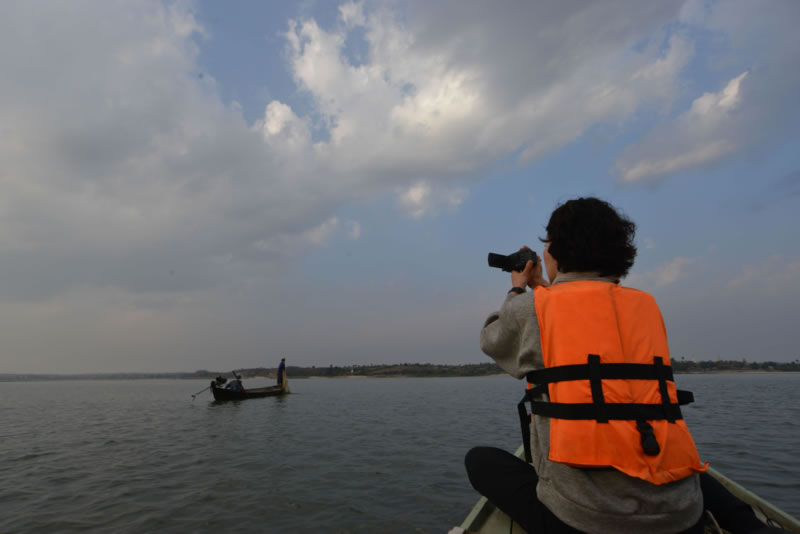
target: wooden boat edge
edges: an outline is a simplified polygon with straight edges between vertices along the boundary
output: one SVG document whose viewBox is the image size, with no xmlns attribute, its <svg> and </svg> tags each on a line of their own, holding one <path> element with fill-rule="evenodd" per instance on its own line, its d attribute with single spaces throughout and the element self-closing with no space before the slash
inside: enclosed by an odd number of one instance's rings
<svg viewBox="0 0 800 534">
<path fill-rule="evenodd" d="M 708 467 L 708 474 L 712 476 L 738 498 L 750 506 L 754 511 L 761 521 L 771 526 L 776 526 L 794 532 L 800 533 L 800 521 L 766 500 L 727 477 L 712 467 Z"/>
<path fill-rule="evenodd" d="M 504 532 L 514 531 L 511 528 L 513 522 L 508 516 L 498 509 L 484 497 L 482 495 L 460 526 L 465 532 L 490 532 L 488 528 L 484 530 L 475 530 L 476 528 L 483 529 L 489 523 L 495 523 L 497 526 L 491 531 Z M 523 448 L 521 444 L 515 453 L 515 455 L 522 458 Z M 519 532 L 523 532 L 520 527 Z"/>
<path fill-rule="evenodd" d="M 486 519 L 480 516 L 487 515 L 493 513 L 494 506 L 489 503 L 486 497 L 481 496 L 476 505 L 472 509 L 461 525 L 462 529 L 467 530 L 475 524 L 483 524 Z M 483 519 L 483 521 L 479 520 Z"/>
</svg>

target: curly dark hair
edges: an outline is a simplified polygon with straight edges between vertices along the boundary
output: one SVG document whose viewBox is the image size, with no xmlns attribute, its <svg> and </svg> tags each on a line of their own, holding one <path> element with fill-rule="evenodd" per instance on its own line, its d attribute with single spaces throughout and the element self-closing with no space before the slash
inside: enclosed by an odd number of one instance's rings
<svg viewBox="0 0 800 534">
<path fill-rule="evenodd" d="M 634 241 L 636 225 L 607 202 L 593 197 L 570 200 L 558 206 L 553 212 L 546 227 L 548 238 L 540 240 L 549 243 L 549 253 L 558 263 L 559 272 L 598 272 L 602 276 L 624 277 L 633 265 L 637 250 Z"/>
</svg>

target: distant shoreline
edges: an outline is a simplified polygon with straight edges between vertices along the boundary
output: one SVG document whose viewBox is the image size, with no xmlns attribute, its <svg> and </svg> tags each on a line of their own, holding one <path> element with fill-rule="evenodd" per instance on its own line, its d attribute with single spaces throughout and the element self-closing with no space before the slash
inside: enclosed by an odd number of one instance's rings
<svg viewBox="0 0 800 534">
<path fill-rule="evenodd" d="M 457 366 L 450 366 L 427 364 L 403 364 L 405 365 L 363 366 L 340 368 L 287 368 L 288 380 L 305 379 L 425 378 L 471 377 L 502 376 L 507 375 L 494 364 L 473 364 Z M 0 374 L 0 382 L 70 381 L 83 380 L 211 380 L 218 376 L 229 379 L 230 373 L 220 373 L 203 371 L 192 373 L 91 373 L 69 374 L 38 374 L 34 373 Z M 775 363 L 772 368 L 742 369 L 720 369 L 710 368 L 682 369 L 675 365 L 674 374 L 718 374 L 751 373 L 760 374 L 771 373 L 800 372 L 800 366 L 796 363 Z M 244 369 L 237 371 L 243 373 L 243 380 L 276 380 L 276 372 L 250 372 Z M 348 372 L 341 372 L 344 368 Z"/>
</svg>

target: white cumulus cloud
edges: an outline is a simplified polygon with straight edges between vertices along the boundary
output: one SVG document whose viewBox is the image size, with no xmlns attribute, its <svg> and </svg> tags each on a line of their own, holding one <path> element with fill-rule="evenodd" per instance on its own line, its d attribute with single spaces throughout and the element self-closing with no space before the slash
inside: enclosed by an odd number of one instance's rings
<svg viewBox="0 0 800 534">
<path fill-rule="evenodd" d="M 695 98 L 688 109 L 671 120 L 656 125 L 649 133 L 626 148 L 616 162 L 615 171 L 620 181 L 626 183 L 660 179 L 676 173 L 715 165 L 758 150 L 762 147 L 782 143 L 797 136 L 800 113 L 795 103 L 800 86 L 800 70 L 796 68 L 800 58 L 800 34 L 795 27 L 800 14 L 800 3 L 789 0 L 772 2 L 767 10 L 755 3 L 739 0 L 711 3 L 692 0 L 683 5 L 680 18 L 683 23 L 709 33 L 726 46 L 700 67 L 714 74 L 724 69 L 731 72 L 718 91 L 705 93 Z"/>
<path fill-rule="evenodd" d="M 633 147 L 629 147 L 627 154 L 618 165 L 621 181 L 626 182 L 633 182 L 648 178 L 659 177 L 702 165 L 716 160 L 735 149 L 737 145 L 735 137 L 730 137 L 732 124 L 737 120 L 735 112 L 741 101 L 741 85 L 748 73 L 744 72 L 728 82 L 724 89 L 717 93 L 707 93 L 696 99 L 686 113 L 678 117 L 674 122 L 655 132 Z"/>
<path fill-rule="evenodd" d="M 422 198 L 424 190 L 417 182 L 445 185 L 477 179 L 472 175 L 488 163 L 517 151 L 524 163 L 574 140 L 597 122 L 619 123 L 644 104 L 669 101 L 674 94 L 678 75 L 693 53 L 692 43 L 678 36 L 639 47 L 649 33 L 678 14 L 677 6 L 654 6 L 633 2 L 620 2 L 631 18 L 622 22 L 610 10 L 592 5 L 561 7 L 528 4 L 502 10 L 481 2 L 442 2 L 425 9 L 399 13 L 381 3 L 348 3 L 340 7 L 340 25 L 323 29 L 315 19 L 291 20 L 286 36 L 290 65 L 297 85 L 310 96 L 315 125 L 326 130 L 329 138 L 313 143 L 307 138 L 307 157 L 348 183 L 385 183 L 400 190 L 398 200 L 414 218 L 429 211 L 433 200 L 456 206 L 459 200 L 452 195 Z M 347 41 L 363 34 L 366 56 L 354 65 L 345 51 Z M 615 30 L 599 34 L 593 30 L 605 23 Z"/>
<path fill-rule="evenodd" d="M 621 0 L 614 4 L 524 3 L 503 9 L 479 0 L 448 0 L 409 6 L 378 2 L 343 2 L 336 22 L 324 27 L 313 17 L 287 21 L 285 39 L 287 65 L 302 97 L 291 104 L 273 98 L 259 119 L 248 124 L 238 103 L 224 103 L 212 73 L 198 77 L 198 45 L 208 33 L 185 4 L 146 0 L 129 4 L 104 2 L 55 6 L 29 2 L 4 2 L 0 7 L 0 68 L 11 75 L 0 77 L 0 256 L 8 272 L 27 272 L 30 285 L 0 279 L 0 294 L 44 294 L 87 283 L 136 291 L 168 288 L 178 278 L 160 279 L 165 265 L 187 274 L 173 290 L 214 286 L 226 273 L 216 272 L 220 265 L 278 260 L 301 252 L 282 243 L 324 244 L 344 228 L 354 237 L 360 232 L 332 218 L 341 205 L 392 193 L 401 211 L 416 219 L 460 206 L 481 173 L 493 163 L 516 153 L 523 163 L 572 142 L 598 123 L 622 124 L 643 106 L 667 107 L 679 90 L 681 73 L 695 52 L 688 36 L 665 29 L 680 15 L 680 5 Z M 665 154 L 632 148 L 625 166 L 629 179 L 640 179 L 718 157 L 739 142 L 709 137 L 690 149 Z M 685 120 L 736 114 L 749 107 L 748 83 L 770 77 L 755 69 L 712 94 L 699 97 Z M 364 55 L 354 62 L 346 51 L 351 40 L 359 40 Z M 60 276 L 29 269 L 27 265 L 60 265 Z M 719 16 L 703 24 L 730 28 Z"/>
</svg>

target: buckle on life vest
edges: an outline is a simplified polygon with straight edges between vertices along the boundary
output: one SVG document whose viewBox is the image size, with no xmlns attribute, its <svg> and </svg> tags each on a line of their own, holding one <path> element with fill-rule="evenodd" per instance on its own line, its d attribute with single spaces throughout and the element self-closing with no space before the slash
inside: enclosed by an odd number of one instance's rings
<svg viewBox="0 0 800 534">
<path fill-rule="evenodd" d="M 648 456 L 657 456 L 660 452 L 660 448 L 655 436 L 653 427 L 650 424 L 643 420 L 639 420 L 637 423 L 637 428 L 641 435 L 641 441 L 644 453 Z"/>
</svg>

